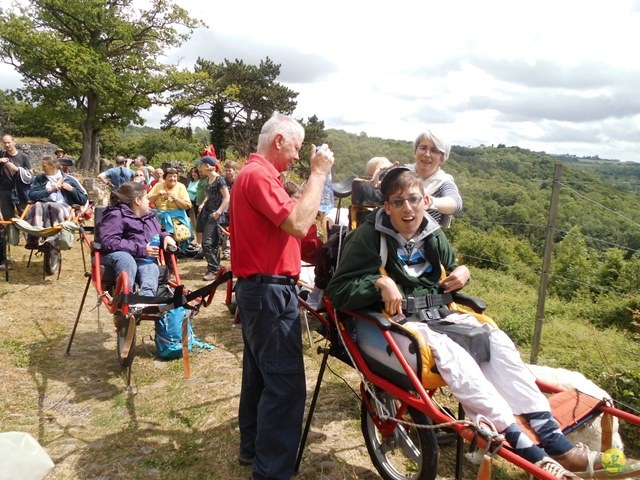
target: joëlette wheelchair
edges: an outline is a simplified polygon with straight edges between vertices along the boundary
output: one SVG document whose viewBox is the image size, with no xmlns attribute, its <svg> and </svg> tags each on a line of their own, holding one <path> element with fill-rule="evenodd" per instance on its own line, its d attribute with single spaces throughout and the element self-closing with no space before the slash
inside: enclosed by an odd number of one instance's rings
<svg viewBox="0 0 640 480">
<path fill-rule="evenodd" d="M 457 435 L 455 479 L 462 479 L 464 440 L 484 456 L 478 478 L 489 478 L 492 458 L 497 455 L 539 479 L 550 480 L 555 478 L 515 453 L 501 435 L 484 422 L 473 423 L 467 420 L 460 405 L 456 416 L 447 408 L 438 404 L 435 395 L 438 389 L 446 386 L 436 369 L 424 340 L 420 335 L 414 335 L 383 312 L 366 311 L 352 312 L 335 310 L 325 295 L 319 308 L 312 308 L 303 296 L 299 299 L 301 307 L 317 321 L 317 332 L 324 336 L 325 344 L 317 349 L 322 359 L 297 458 L 296 471 L 300 465 L 329 356 L 334 357 L 356 369 L 360 377 L 361 429 L 372 463 L 384 480 L 434 480 L 437 475 L 441 432 L 453 432 Z M 576 390 L 566 390 L 541 381 L 536 382 L 542 392 L 549 395 L 552 412 L 565 434 L 581 427 L 598 416 L 603 414 L 603 425 L 612 420 L 612 415 L 640 427 L 640 417 L 613 407 L 608 401 L 590 396 Z M 457 291 L 449 298 L 448 309 L 460 312 L 482 314 L 486 307 L 482 301 Z M 360 337 L 356 330 L 360 326 L 368 330 L 368 338 L 376 337 L 375 345 Z M 360 214 L 371 206 L 354 205 L 350 213 Z M 523 422 L 523 430 L 537 442 L 534 432 Z M 603 435 L 603 450 L 610 448 L 610 436 Z"/>
<path fill-rule="evenodd" d="M 28 221 L 30 211 L 39 207 L 43 208 L 42 212 L 46 215 L 51 215 L 52 210 L 47 208 L 50 202 L 29 202 L 20 217 L 12 219 L 12 227 L 26 234 L 28 239 L 25 246 L 30 251 L 27 266 L 30 266 L 34 255 L 43 257 L 43 267 L 42 271 L 43 281 L 47 276 L 56 275 L 59 280 L 62 267 L 62 251 L 70 248 L 75 241 L 75 234 L 79 232 L 79 224 L 91 218 L 93 214 L 93 203 L 89 202 L 85 205 L 73 205 L 65 221 L 55 218 L 39 219 L 44 220 L 47 226 L 40 226 L 34 225 Z"/>
<path fill-rule="evenodd" d="M 158 321 L 166 311 L 183 306 L 187 312 L 182 323 L 182 338 L 183 366 L 185 379 L 190 376 L 190 368 L 188 338 L 188 327 L 189 319 L 196 315 L 201 307 L 208 307 L 213 300 L 218 286 L 227 283 L 226 305 L 231 304 L 232 272 L 224 267 L 221 267 L 215 280 L 206 286 L 194 291 L 187 290 L 181 281 L 175 251 L 160 251 L 159 266 L 159 284 L 157 297 L 143 297 L 134 293 L 134 286 L 125 271 L 116 276 L 114 269 L 101 264 L 100 244 L 89 237 L 92 230 L 96 238 L 104 207 L 96 207 L 94 214 L 94 226 L 86 228 L 82 222 L 80 228 L 82 255 L 87 281 L 66 350 L 68 356 L 70 351 L 90 286 L 93 285 L 98 297 L 97 306 L 104 306 L 108 313 L 112 314 L 117 336 L 117 347 L 116 351 L 119 364 L 128 371 L 126 387 L 130 389 L 132 364 L 136 353 L 136 328 L 142 320 Z M 85 249 L 90 253 L 90 265 L 88 269 Z"/>
</svg>

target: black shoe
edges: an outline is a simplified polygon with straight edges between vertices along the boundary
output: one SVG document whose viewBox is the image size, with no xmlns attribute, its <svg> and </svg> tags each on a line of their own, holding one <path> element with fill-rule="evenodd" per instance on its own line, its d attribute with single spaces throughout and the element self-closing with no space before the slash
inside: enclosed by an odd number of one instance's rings
<svg viewBox="0 0 640 480">
<path fill-rule="evenodd" d="M 254 459 L 255 458 L 250 458 L 244 457 L 241 455 L 239 456 L 238 457 L 238 461 L 240 465 L 245 466 L 252 466 Z"/>
<path fill-rule="evenodd" d="M 37 237 L 31 237 L 27 239 L 25 246 L 26 249 L 35 249 L 39 248 L 39 241 Z"/>
</svg>

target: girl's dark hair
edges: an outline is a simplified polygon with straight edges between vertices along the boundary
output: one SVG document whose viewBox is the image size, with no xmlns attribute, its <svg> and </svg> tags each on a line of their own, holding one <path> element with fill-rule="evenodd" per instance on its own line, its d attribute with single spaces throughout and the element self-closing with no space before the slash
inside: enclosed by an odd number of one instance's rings
<svg viewBox="0 0 640 480">
<path fill-rule="evenodd" d="M 422 194 L 424 194 L 424 185 L 420 179 L 415 173 L 410 171 L 407 169 L 398 169 L 391 169 L 387 174 L 389 178 L 385 176 L 386 184 L 380 188 L 383 194 L 385 201 L 388 201 L 391 195 L 402 192 L 407 189 L 417 186 Z M 390 176 L 389 172 L 393 172 Z"/>
<path fill-rule="evenodd" d="M 192 167 L 190 171 L 190 177 L 195 172 L 199 179 L 201 176 L 200 177 L 200 173 L 197 167 Z M 191 180 L 191 177 L 190 178 Z"/>
<path fill-rule="evenodd" d="M 130 181 L 125 183 L 124 183 L 116 190 L 111 192 L 110 201 L 110 206 L 117 206 L 122 204 L 131 205 L 136 198 L 141 198 L 147 193 L 144 183 Z"/>
</svg>

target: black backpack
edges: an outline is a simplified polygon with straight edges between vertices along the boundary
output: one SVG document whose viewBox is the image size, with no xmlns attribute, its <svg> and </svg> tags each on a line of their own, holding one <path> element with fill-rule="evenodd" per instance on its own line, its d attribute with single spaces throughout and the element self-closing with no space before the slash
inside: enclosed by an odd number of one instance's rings
<svg viewBox="0 0 640 480">
<path fill-rule="evenodd" d="M 349 231 L 347 227 L 339 225 L 333 225 L 330 230 L 328 239 L 321 248 L 318 262 L 315 267 L 314 271 L 315 275 L 315 286 L 321 289 L 325 289 L 335 271 L 344 245 L 344 241 Z"/>
</svg>

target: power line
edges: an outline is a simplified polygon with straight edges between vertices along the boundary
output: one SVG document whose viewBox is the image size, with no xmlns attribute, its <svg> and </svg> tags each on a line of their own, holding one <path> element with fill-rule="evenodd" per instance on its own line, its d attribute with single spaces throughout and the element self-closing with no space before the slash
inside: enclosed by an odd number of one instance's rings
<svg viewBox="0 0 640 480">
<path fill-rule="evenodd" d="M 603 209 L 604 210 L 628 221 L 638 228 L 640 225 L 632 219 L 609 208 L 589 198 L 573 189 L 564 183 L 560 182 L 561 186 L 563 186 L 579 197 Z"/>
</svg>

